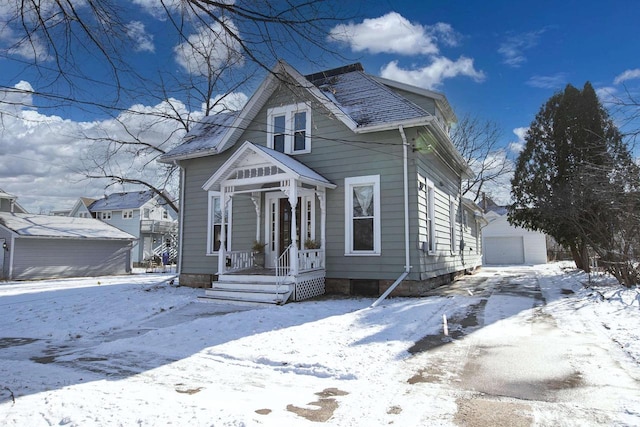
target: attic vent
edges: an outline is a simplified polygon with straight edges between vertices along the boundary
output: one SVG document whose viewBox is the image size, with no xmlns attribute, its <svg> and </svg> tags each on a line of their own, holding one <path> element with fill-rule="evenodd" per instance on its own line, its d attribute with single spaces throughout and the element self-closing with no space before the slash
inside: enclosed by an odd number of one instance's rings
<svg viewBox="0 0 640 427">
<path fill-rule="evenodd" d="M 237 179 L 254 178 L 275 175 L 283 172 L 276 166 L 265 166 L 263 167 L 257 167 L 242 169 L 237 170 L 234 175 L 231 179 Z"/>
</svg>

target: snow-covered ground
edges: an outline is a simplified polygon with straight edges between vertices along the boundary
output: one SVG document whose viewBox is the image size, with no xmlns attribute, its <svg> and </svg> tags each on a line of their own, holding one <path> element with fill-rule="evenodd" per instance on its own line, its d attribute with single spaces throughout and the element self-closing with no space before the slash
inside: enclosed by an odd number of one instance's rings
<svg viewBox="0 0 640 427">
<path fill-rule="evenodd" d="M 0 284 L 0 425 L 37 426 L 63 425 L 70 426 L 311 426 L 319 422 L 339 426 L 412 426 L 429 419 L 429 425 L 454 425 L 458 409 L 455 393 L 417 393 L 410 380 L 428 361 L 428 352 L 409 352 L 425 336 L 442 334 L 443 314 L 452 319 L 482 302 L 472 291 L 421 298 L 393 298 L 371 309 L 372 298 L 328 298 L 263 308 L 228 306 L 197 302 L 202 290 L 179 287 L 171 273 Z M 580 332 L 588 323 L 616 361 L 640 381 L 640 297 L 637 289 L 628 290 L 605 284 L 606 278 L 589 283 L 588 276 L 557 264 L 518 269 L 538 280 L 546 301 L 544 309 L 566 332 Z M 500 325 L 502 333 L 509 333 L 508 319 L 536 309 L 518 299 L 497 295 L 484 301 L 484 324 Z M 464 280 L 475 281 L 513 275 L 513 269 L 490 268 Z M 636 411 L 624 409 L 616 424 L 640 422 L 640 400 Z M 460 336 L 454 346 L 468 338 Z"/>
</svg>

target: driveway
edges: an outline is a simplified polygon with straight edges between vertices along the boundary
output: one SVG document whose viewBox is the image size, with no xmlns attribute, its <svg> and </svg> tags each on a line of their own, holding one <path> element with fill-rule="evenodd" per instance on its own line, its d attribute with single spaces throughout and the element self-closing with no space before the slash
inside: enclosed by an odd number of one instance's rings
<svg viewBox="0 0 640 427">
<path fill-rule="evenodd" d="M 632 371 L 623 367 L 613 355 L 619 348 L 601 333 L 602 325 L 585 324 L 577 315 L 572 319 L 558 319 L 553 315 L 573 289 L 565 289 L 559 276 L 538 277 L 532 268 L 497 269 L 494 276 L 485 274 L 491 269 L 485 268 L 482 276 L 468 276 L 451 287 L 438 290 L 434 294 L 480 296 L 481 300 L 462 315 L 447 320 L 449 335 L 426 336 L 410 350 L 416 356 L 412 362 L 418 370 L 408 383 L 423 386 L 426 394 L 442 393 L 456 396 L 457 412 L 454 423 L 461 426 L 598 425 L 625 425 L 624 414 L 638 412 L 635 407 L 640 400 L 640 383 L 637 377 L 637 369 Z"/>
</svg>

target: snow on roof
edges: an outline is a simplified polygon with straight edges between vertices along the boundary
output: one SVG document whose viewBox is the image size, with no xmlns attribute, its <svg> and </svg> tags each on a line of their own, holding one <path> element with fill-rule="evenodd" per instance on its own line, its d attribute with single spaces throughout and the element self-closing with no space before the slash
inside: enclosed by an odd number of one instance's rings
<svg viewBox="0 0 640 427">
<path fill-rule="evenodd" d="M 240 113 L 238 110 L 234 112 L 226 112 L 204 117 L 201 122 L 197 123 L 185 136 L 182 143 L 163 155 L 162 157 L 167 158 L 179 157 L 183 155 L 189 155 L 201 152 L 205 153 L 211 151 L 213 154 L 218 153 L 216 149 L 233 122 Z"/>
<path fill-rule="evenodd" d="M 394 123 L 429 116 L 430 114 L 417 105 L 374 79 L 363 71 L 356 69 L 352 71 L 347 67 L 344 73 L 315 74 L 307 77 L 316 86 L 332 101 L 361 127 L 375 126 L 390 123 Z"/>
<path fill-rule="evenodd" d="M 431 114 L 411 101 L 364 72 L 361 64 L 354 64 L 343 67 L 298 77 L 319 89 L 328 104 L 332 104 L 360 129 L 424 118 L 431 116 Z M 183 143 L 161 156 L 161 161 L 170 161 L 176 159 L 196 157 L 215 154 L 222 151 L 220 145 L 233 130 L 232 125 L 243 112 L 229 112 L 206 117 L 185 136 Z M 290 73 L 297 73 L 294 69 Z"/>
<path fill-rule="evenodd" d="M 155 194 L 152 190 L 147 190 L 145 191 L 126 192 L 120 193 L 115 193 L 105 196 L 105 198 L 97 200 L 89 206 L 90 211 L 94 212 L 97 211 L 101 211 L 118 210 L 139 208 L 153 198 Z"/>
<path fill-rule="evenodd" d="M 2 190 L 0 190 L 0 198 L 5 199 L 15 200 L 17 197 L 8 193 L 7 193 Z"/>
<path fill-rule="evenodd" d="M 88 218 L 81 218 L 58 216 L 0 212 L 0 225 L 5 227 L 20 236 L 31 237 L 69 238 L 86 239 L 103 239 L 126 240 L 135 240 L 135 237 L 115 227 L 96 219 Z"/>
</svg>

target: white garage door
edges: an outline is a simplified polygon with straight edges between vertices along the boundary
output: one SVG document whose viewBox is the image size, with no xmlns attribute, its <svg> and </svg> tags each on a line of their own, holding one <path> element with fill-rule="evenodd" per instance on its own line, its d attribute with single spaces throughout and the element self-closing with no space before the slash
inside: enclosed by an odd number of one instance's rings
<svg viewBox="0 0 640 427">
<path fill-rule="evenodd" d="M 523 238 L 520 236 L 515 236 L 511 237 L 486 237 L 484 247 L 485 263 L 491 265 L 501 265 L 524 264 L 524 249 Z"/>
</svg>

